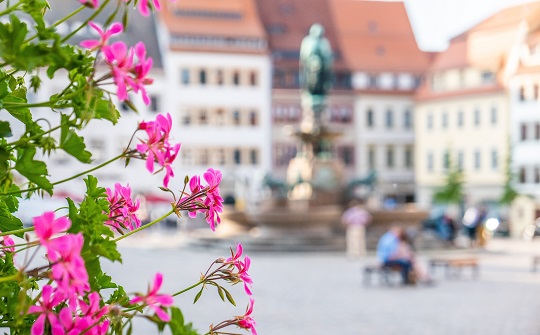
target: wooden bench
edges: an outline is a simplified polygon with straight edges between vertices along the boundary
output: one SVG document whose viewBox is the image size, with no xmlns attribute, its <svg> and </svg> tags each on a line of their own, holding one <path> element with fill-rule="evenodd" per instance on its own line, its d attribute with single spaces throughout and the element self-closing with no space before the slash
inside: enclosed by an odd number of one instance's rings
<svg viewBox="0 0 540 335">
<path fill-rule="evenodd" d="M 433 274 L 436 267 L 445 267 L 445 274 L 447 278 L 454 277 L 459 277 L 463 268 L 468 267 L 471 269 L 472 274 L 473 278 L 477 278 L 479 274 L 479 270 L 478 259 L 474 257 L 455 257 L 451 258 L 433 258 L 429 260 L 430 269 Z"/>
<path fill-rule="evenodd" d="M 401 266 L 382 266 L 380 263 L 375 265 L 368 265 L 364 266 L 363 271 L 363 281 L 364 285 L 370 285 L 372 281 L 371 278 L 373 274 L 378 275 L 380 284 L 388 286 L 392 285 L 392 283 L 401 282 Z M 390 279 L 395 276 L 399 276 L 399 281 Z"/>
<path fill-rule="evenodd" d="M 536 272 L 538 265 L 540 265 L 540 256 L 533 256 L 532 265 L 532 271 L 535 272 Z"/>
</svg>

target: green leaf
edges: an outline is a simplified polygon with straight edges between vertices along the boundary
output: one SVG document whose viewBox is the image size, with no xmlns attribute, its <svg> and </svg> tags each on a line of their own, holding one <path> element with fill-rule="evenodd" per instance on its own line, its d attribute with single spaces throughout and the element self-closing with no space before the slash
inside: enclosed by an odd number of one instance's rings
<svg viewBox="0 0 540 335">
<path fill-rule="evenodd" d="M 5 121 L 0 121 L 0 137 L 11 137 L 12 135 L 11 127 L 10 126 L 9 122 Z"/>
<path fill-rule="evenodd" d="M 0 231 L 5 232 L 21 229 L 23 228 L 23 224 L 21 220 L 13 215 L 10 209 L 10 206 L 6 203 L 5 199 L 0 199 Z M 20 233 L 15 235 L 17 236 L 23 238 L 23 233 Z"/>
<path fill-rule="evenodd" d="M 172 335 L 197 335 L 198 333 L 193 327 L 191 323 L 185 324 L 184 318 L 182 312 L 178 307 L 172 306 L 170 309 L 170 315 L 171 319 L 168 324 Z"/>
<path fill-rule="evenodd" d="M 236 304 L 234 300 L 232 295 L 231 295 L 229 291 L 224 288 L 222 288 L 224 291 L 228 301 L 233 305 L 236 306 Z"/>
<path fill-rule="evenodd" d="M 222 301 L 225 301 L 225 298 L 223 290 L 221 286 L 217 285 L 216 288 L 217 286 L 218 293 Z"/>
<path fill-rule="evenodd" d="M 69 117 L 62 114 L 61 119 L 62 126 L 61 129 L 60 142 L 60 146 L 65 152 L 74 157 L 83 163 L 91 163 L 91 154 L 89 151 L 85 150 L 86 148 L 83 137 L 78 136 L 74 131 L 70 129 L 69 121 Z"/>
<path fill-rule="evenodd" d="M 40 188 L 52 195 L 52 191 L 53 187 L 49 180 L 44 176 L 47 176 L 47 168 L 45 163 L 41 161 L 33 160 L 36 152 L 36 148 L 32 146 L 29 146 L 24 148 L 19 148 L 17 152 L 18 156 L 16 161 L 15 168 L 18 172 Z"/>
<path fill-rule="evenodd" d="M 194 303 L 193 301 L 194 304 L 199 300 L 202 295 L 204 287 L 204 285 L 199 292 L 197 294 L 194 299 Z"/>
</svg>

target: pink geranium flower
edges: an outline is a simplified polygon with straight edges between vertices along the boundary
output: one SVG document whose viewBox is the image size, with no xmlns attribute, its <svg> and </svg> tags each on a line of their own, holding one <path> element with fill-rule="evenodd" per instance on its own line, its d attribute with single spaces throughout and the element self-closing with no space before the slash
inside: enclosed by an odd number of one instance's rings
<svg viewBox="0 0 540 335">
<path fill-rule="evenodd" d="M 149 16 L 150 13 L 149 10 L 150 5 L 148 0 L 140 0 L 138 6 L 139 12 L 144 16 Z M 152 0 L 153 6 L 155 9 L 160 10 L 161 8 L 159 1 L 160 0 Z"/>
<path fill-rule="evenodd" d="M 256 328 L 255 330 L 256 323 L 252 317 L 251 316 L 253 309 L 254 303 L 254 299 L 250 298 L 250 301 L 246 310 L 246 313 L 242 316 L 237 317 L 237 325 L 242 328 L 249 330 L 253 335 L 257 335 Z"/>
<path fill-rule="evenodd" d="M 166 322 L 170 321 L 170 317 L 161 307 L 167 307 L 173 305 L 173 298 L 171 295 L 159 294 L 157 293 L 161 287 L 162 283 L 163 277 L 161 273 L 157 273 L 154 279 L 153 285 L 151 286 L 147 295 L 138 295 L 129 302 L 132 304 L 141 303 L 141 302 L 151 308 L 162 321 Z"/>
<path fill-rule="evenodd" d="M 109 219 L 106 223 L 120 232 L 123 229 L 133 230 L 141 226 L 141 222 L 136 213 L 140 206 L 140 200 L 133 201 L 131 198 L 131 189 L 129 186 L 123 187 L 120 183 L 116 183 L 114 187 L 114 191 L 108 188 L 106 190 L 108 197 L 107 199 L 109 203 Z"/>
<path fill-rule="evenodd" d="M 99 40 L 85 40 L 80 43 L 81 46 L 90 49 L 96 49 L 101 48 L 108 44 L 109 38 L 123 31 L 123 25 L 120 23 L 113 23 L 110 28 L 104 31 L 98 26 L 93 22 L 89 22 L 89 25 L 97 32 L 99 36 Z"/>
<path fill-rule="evenodd" d="M 248 272 L 251 262 L 250 258 L 246 256 L 245 258 L 244 256 L 244 261 L 236 261 L 235 266 L 237 267 L 238 271 L 238 276 L 240 280 L 244 283 L 244 288 L 246 293 L 251 296 L 252 294 L 251 287 L 253 283 L 253 282 Z"/>
<path fill-rule="evenodd" d="M 99 5 L 98 0 L 79 0 L 79 2 L 90 7 L 95 8 L 99 7 Z"/>
<path fill-rule="evenodd" d="M 53 235 L 68 230 L 71 226 L 71 221 L 66 217 L 62 217 L 55 219 L 55 212 L 46 212 L 41 215 L 42 216 L 34 217 L 33 220 L 36 235 L 38 236 L 39 240 L 42 245 L 47 246 Z"/>
<path fill-rule="evenodd" d="M 153 79 L 147 77 L 150 70 L 152 69 L 153 61 L 151 57 L 146 58 L 146 51 L 145 46 L 141 41 L 135 45 L 135 48 L 134 48 L 138 63 L 135 66 L 133 70 L 135 77 L 134 79 L 129 79 L 130 86 L 132 87 L 135 93 L 141 92 L 142 97 L 145 104 L 148 105 L 150 104 L 150 100 L 148 96 L 146 91 L 145 86 L 153 83 Z"/>
<path fill-rule="evenodd" d="M 45 285 L 42 289 L 42 294 L 37 306 L 31 306 L 28 311 L 28 313 L 33 314 L 40 314 L 33 325 L 31 329 L 31 335 L 41 335 L 44 333 L 45 323 L 48 319 L 50 325 L 54 330 L 58 323 L 58 319 L 53 309 L 63 301 L 62 297 L 54 292 L 53 286 Z"/>
<path fill-rule="evenodd" d="M 48 257 L 53 263 L 51 267 L 52 273 L 52 278 L 57 282 L 59 292 L 63 293 L 65 299 L 70 300 L 70 306 L 75 308 L 77 296 L 82 295 L 90 289 L 88 276 L 83 258 L 81 256 L 81 252 L 83 244 L 83 237 L 81 233 L 75 235 L 70 234 L 57 238 L 51 241 L 53 252 L 49 252 Z"/>
<path fill-rule="evenodd" d="M 129 99 L 127 92 L 127 86 L 129 79 L 130 73 L 133 67 L 133 59 L 134 55 L 133 50 L 129 50 L 125 42 L 119 41 L 102 47 L 106 62 L 109 64 L 117 89 L 117 98 L 122 101 Z"/>
<path fill-rule="evenodd" d="M 8 235 L 4 235 L 3 238 L 3 242 L 0 242 L 0 246 L 4 246 L 2 247 L 4 248 L 0 249 L 0 253 L 3 252 L 9 251 L 10 252 L 15 252 L 15 248 L 14 246 L 15 244 L 12 238 Z M 1 230 L 0 232 L 1 234 Z"/>
<path fill-rule="evenodd" d="M 178 154 L 181 147 L 181 144 L 170 145 L 169 140 L 170 133 L 172 126 L 172 120 L 170 114 L 166 114 L 166 116 L 159 114 L 155 121 L 143 122 L 139 125 L 139 129 L 145 131 L 148 137 L 146 141 L 142 140 L 136 147 L 137 151 L 146 156 L 146 167 L 149 172 L 154 173 L 154 164 L 158 163 L 161 167 L 160 171 L 165 169 L 164 186 L 168 187 L 169 179 L 175 175 L 171 167 Z"/>
</svg>

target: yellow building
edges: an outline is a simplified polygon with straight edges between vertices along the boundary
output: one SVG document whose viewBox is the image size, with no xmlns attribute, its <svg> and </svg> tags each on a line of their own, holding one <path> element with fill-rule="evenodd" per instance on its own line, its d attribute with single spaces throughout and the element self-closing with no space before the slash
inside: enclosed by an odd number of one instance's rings
<svg viewBox="0 0 540 335">
<path fill-rule="evenodd" d="M 443 184 L 445 176 L 451 162 L 461 168 L 464 174 L 465 205 L 471 205 L 483 201 L 497 201 L 500 197 L 505 179 L 505 163 L 508 155 L 510 108 L 507 85 L 518 64 L 520 45 L 540 7 L 538 2 L 514 7 L 501 11 L 450 41 L 449 48 L 436 56 L 426 76 L 426 80 L 416 95 L 415 132 L 416 163 L 415 170 L 418 205 L 427 206 L 431 204 L 434 191 Z"/>
</svg>

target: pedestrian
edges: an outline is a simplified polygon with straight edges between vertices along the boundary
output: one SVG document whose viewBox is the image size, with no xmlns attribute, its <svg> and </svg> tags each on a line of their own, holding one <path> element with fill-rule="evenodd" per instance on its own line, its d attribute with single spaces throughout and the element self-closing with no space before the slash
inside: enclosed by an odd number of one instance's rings
<svg viewBox="0 0 540 335">
<path fill-rule="evenodd" d="M 377 255 L 383 267 L 398 267 L 400 270 L 402 278 L 402 283 L 405 285 L 409 285 L 414 284 L 413 273 L 413 263 L 411 259 L 412 249 L 404 250 L 403 247 L 402 241 L 404 230 L 400 224 L 394 224 L 386 233 L 382 235 L 377 244 Z"/>
<path fill-rule="evenodd" d="M 366 235 L 365 237 L 366 226 L 371 222 L 372 218 L 369 212 L 365 209 L 363 200 L 359 199 L 355 199 L 350 202 L 349 207 L 343 214 L 340 221 L 346 226 L 346 234 L 347 256 L 351 259 L 357 259 L 362 256 L 366 256 Z"/>
</svg>

